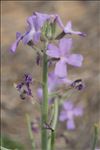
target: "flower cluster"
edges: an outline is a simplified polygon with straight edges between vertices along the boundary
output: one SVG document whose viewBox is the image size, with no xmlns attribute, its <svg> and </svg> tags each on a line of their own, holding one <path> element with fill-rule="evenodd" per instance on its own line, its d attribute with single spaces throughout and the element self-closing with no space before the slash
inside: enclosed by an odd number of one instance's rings
<svg viewBox="0 0 100 150">
<path fill-rule="evenodd" d="M 34 12 L 33 15 L 28 17 L 27 20 L 27 30 L 22 34 L 18 32 L 16 34 L 16 40 L 12 45 L 10 49 L 13 52 L 15 52 L 21 40 L 24 45 L 26 45 L 26 44 L 30 46 L 35 50 L 37 55 L 36 60 L 38 66 L 41 62 L 41 58 L 43 55 L 41 54 L 45 54 L 47 56 L 47 60 L 52 66 L 52 61 L 56 61 L 54 71 L 48 73 L 48 78 L 47 82 L 48 90 L 48 94 L 50 94 L 56 91 L 58 87 L 64 84 L 65 85 L 66 84 L 67 86 L 70 85 L 70 87 L 75 88 L 78 90 L 80 90 L 84 88 L 84 84 L 83 84 L 81 79 L 75 80 L 73 83 L 72 81 L 68 79 L 68 75 L 67 66 L 71 65 L 75 67 L 82 67 L 83 57 L 81 54 L 77 54 L 71 53 L 72 46 L 73 42 L 72 38 L 66 38 L 67 34 L 71 35 L 72 34 L 78 35 L 83 37 L 87 35 L 86 34 L 82 32 L 73 30 L 71 21 L 68 21 L 65 27 L 59 15 L 55 14 L 50 14 L 52 15 L 46 14 L 42 14 L 38 12 Z M 73 103 L 69 101 L 66 102 L 64 102 L 63 107 L 64 110 L 61 111 L 59 119 L 60 121 L 64 121 L 67 120 L 67 121 L 66 125 L 68 129 L 74 129 L 75 127 L 74 121 L 74 117 L 83 115 L 83 109 L 79 107 L 74 107 Z M 29 96 L 32 96 L 30 85 L 32 82 L 32 76 L 28 74 L 25 74 L 24 77 L 23 81 L 22 81 L 16 86 L 17 90 Z M 37 93 L 39 99 L 43 99 L 43 92 L 42 85 L 38 88 Z M 61 31 L 60 33 L 56 35 L 56 32 L 57 24 Z M 40 51 L 39 49 L 39 45 L 42 41 L 43 47 L 40 47 Z M 44 51 L 44 44 L 47 43 L 45 50 Z"/>
<path fill-rule="evenodd" d="M 22 34 L 18 32 L 16 34 L 16 39 L 15 43 L 11 46 L 11 51 L 14 52 L 15 52 L 18 45 L 21 40 L 22 40 L 23 44 L 25 44 L 25 45 L 29 43 L 31 41 L 33 42 L 31 43 L 37 44 L 39 41 L 42 33 L 42 29 L 45 23 L 46 22 L 50 22 L 48 23 L 52 25 L 55 21 L 56 22 L 60 25 L 61 24 L 60 20 L 61 21 L 58 15 L 51 15 L 43 14 L 36 12 L 34 12 L 32 16 L 28 17 L 27 20 L 28 25 L 27 30 L 24 34 Z"/>
</svg>

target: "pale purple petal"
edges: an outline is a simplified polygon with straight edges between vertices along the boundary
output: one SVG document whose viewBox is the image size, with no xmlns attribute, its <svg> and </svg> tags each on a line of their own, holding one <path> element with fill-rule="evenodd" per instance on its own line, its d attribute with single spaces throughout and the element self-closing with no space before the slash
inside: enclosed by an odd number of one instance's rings
<svg viewBox="0 0 100 150">
<path fill-rule="evenodd" d="M 69 33 L 74 34 L 85 37 L 87 35 L 85 33 L 78 31 L 73 31 L 73 30 Z"/>
<path fill-rule="evenodd" d="M 33 13 L 33 16 L 35 14 L 36 15 L 38 24 L 40 28 L 44 25 L 45 21 L 48 21 L 46 20 L 50 19 L 50 15 L 46 14 L 42 14 L 38 12 L 34 12 L 36 13 Z"/>
<path fill-rule="evenodd" d="M 56 20 L 56 21 L 62 30 L 64 27 L 64 26 L 60 18 L 61 17 L 57 15 Z"/>
<path fill-rule="evenodd" d="M 73 111 L 75 116 L 82 116 L 83 114 L 83 108 L 81 107 L 76 107 L 76 109 L 75 107 Z"/>
<path fill-rule="evenodd" d="M 83 32 L 79 32 L 81 33 L 79 33 L 77 34 L 83 37 L 86 37 L 87 35 L 87 34 Z"/>
<path fill-rule="evenodd" d="M 17 47 L 18 47 L 18 45 L 20 41 L 21 40 L 16 40 L 12 45 L 10 49 L 12 52 L 15 52 Z"/>
<path fill-rule="evenodd" d="M 70 110 L 66 110 L 67 114 L 67 118 L 69 119 L 73 119 L 74 115 L 73 110 L 69 109 Z"/>
<path fill-rule="evenodd" d="M 23 43 L 26 45 L 29 41 L 33 40 L 33 37 L 35 33 L 35 29 L 34 28 L 27 33 L 26 34 L 23 38 Z"/>
<path fill-rule="evenodd" d="M 67 34 L 74 34 L 79 35 L 85 37 L 87 35 L 85 33 L 78 31 L 73 31 L 72 26 L 72 25 L 71 21 L 69 21 L 64 28 L 64 32 Z"/>
<path fill-rule="evenodd" d="M 74 82 L 72 81 L 71 80 L 67 78 L 63 78 L 62 81 L 65 85 L 66 84 L 70 85 Z"/>
<path fill-rule="evenodd" d="M 16 32 L 16 39 L 17 39 L 23 35 L 19 32 Z"/>
<path fill-rule="evenodd" d="M 48 83 L 49 91 L 51 91 L 55 90 L 56 84 L 56 77 L 53 72 L 52 72 L 48 74 Z"/>
<path fill-rule="evenodd" d="M 56 76 L 55 76 L 54 72 L 50 72 L 48 75 L 48 79 L 50 79 L 50 82 L 49 83 L 54 80 L 55 80 Z"/>
<path fill-rule="evenodd" d="M 71 110 L 73 107 L 73 103 L 71 101 L 67 101 L 63 103 L 63 108 L 66 110 Z"/>
<path fill-rule="evenodd" d="M 35 44 L 39 42 L 41 34 L 40 32 L 36 32 L 34 35 L 33 40 Z"/>
<path fill-rule="evenodd" d="M 65 121 L 67 119 L 66 112 L 67 111 L 62 111 L 61 113 L 60 111 L 59 120 L 60 121 Z"/>
<path fill-rule="evenodd" d="M 71 54 L 66 60 L 67 63 L 74 66 L 79 67 L 82 65 L 83 60 L 83 56 L 79 54 Z"/>
<path fill-rule="evenodd" d="M 55 75 L 59 77 L 63 78 L 67 76 L 67 68 L 66 63 L 61 60 L 57 62 L 55 68 Z"/>
<path fill-rule="evenodd" d="M 40 33 L 41 35 L 40 30 L 41 26 L 42 27 L 44 23 L 50 16 L 45 14 L 40 14 L 42 13 L 35 12 L 33 15 L 33 16 L 28 17 L 27 21 L 29 25 L 29 28 L 27 33 L 24 37 L 23 39 L 23 43 L 26 44 L 30 41 L 34 39 L 34 43 L 37 43 L 38 42 L 40 38 Z"/>
<path fill-rule="evenodd" d="M 73 119 L 69 119 L 66 123 L 66 128 L 70 130 L 76 129 L 75 128 L 75 124 Z"/>
<path fill-rule="evenodd" d="M 40 29 L 39 26 L 36 15 L 35 15 L 28 17 L 27 21 L 29 25 L 29 30 L 32 30 L 34 28 L 35 31 L 38 31 Z"/>
<path fill-rule="evenodd" d="M 36 16 L 34 15 L 29 17 L 28 17 L 27 21 L 29 25 L 28 28 L 28 30 L 25 34 L 23 39 L 23 43 L 26 44 L 30 41 L 33 40 L 33 36 L 34 36 L 37 30 L 38 24 L 37 23 Z"/>
<path fill-rule="evenodd" d="M 48 44 L 48 45 L 47 49 L 50 50 L 54 50 L 59 51 L 59 48 L 53 44 Z"/>
<path fill-rule="evenodd" d="M 64 56 L 69 54 L 70 52 L 70 50 L 72 46 L 72 39 L 70 38 L 63 38 L 60 40 L 59 47 L 61 54 L 61 56 Z"/>
<path fill-rule="evenodd" d="M 34 24 L 32 16 L 31 16 L 27 18 L 27 22 L 29 25 L 31 30 L 32 27 L 34 27 Z"/>
<path fill-rule="evenodd" d="M 41 99 L 43 98 L 43 92 L 42 88 L 38 88 L 37 93 L 38 98 Z"/>
<path fill-rule="evenodd" d="M 51 57 L 58 58 L 60 57 L 59 49 L 54 45 L 53 44 L 49 44 L 48 46 L 48 50 L 46 52 L 47 55 Z"/>
<path fill-rule="evenodd" d="M 54 73 L 55 72 L 50 72 L 48 76 L 48 83 L 49 89 L 51 92 L 54 91 L 57 87 L 63 83 L 62 79 L 58 78 Z"/>
<path fill-rule="evenodd" d="M 20 36 L 12 45 L 10 49 L 12 52 L 15 52 L 17 47 L 18 47 L 19 43 L 22 39 L 23 36 Z"/>
<path fill-rule="evenodd" d="M 64 32 L 67 34 L 71 34 L 72 29 L 72 25 L 71 21 L 68 21 L 68 22 L 64 28 Z"/>
<path fill-rule="evenodd" d="M 49 91 L 53 91 L 55 88 L 56 83 L 55 85 L 56 78 L 53 72 L 50 72 L 48 75 L 48 83 Z"/>
<path fill-rule="evenodd" d="M 36 31 L 40 31 L 40 24 L 39 24 L 36 16 L 34 14 L 32 17 L 33 21 L 33 25 L 34 25 Z"/>
<path fill-rule="evenodd" d="M 46 53 L 48 56 L 55 58 L 59 58 L 60 57 L 59 52 L 55 50 L 56 51 L 52 50 L 47 50 Z"/>
</svg>

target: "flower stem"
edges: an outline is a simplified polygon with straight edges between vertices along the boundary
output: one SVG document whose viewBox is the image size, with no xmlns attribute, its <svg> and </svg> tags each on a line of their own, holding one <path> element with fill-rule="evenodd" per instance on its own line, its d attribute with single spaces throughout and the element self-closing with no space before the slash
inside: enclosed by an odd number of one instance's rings
<svg viewBox="0 0 100 150">
<path fill-rule="evenodd" d="M 47 47 L 47 44 L 49 43 L 46 42 L 45 50 L 43 56 L 43 77 L 42 75 L 43 79 L 42 78 L 43 82 L 43 98 L 42 107 L 41 112 L 42 110 L 41 115 L 42 113 L 41 126 L 41 138 L 42 146 L 42 150 L 47 150 L 47 145 L 48 139 L 47 130 L 48 129 L 44 128 L 44 124 L 47 123 L 48 119 L 48 88 L 47 84 L 48 76 L 48 69 L 47 60 L 47 56 L 45 52 Z"/>
<path fill-rule="evenodd" d="M 94 126 L 94 136 L 93 141 L 92 150 L 95 150 L 98 138 L 98 125 L 96 123 Z"/>
<path fill-rule="evenodd" d="M 51 132 L 51 150 L 54 150 L 55 148 L 55 130 Z"/>
<path fill-rule="evenodd" d="M 52 128 L 53 130 L 51 132 L 51 150 L 54 150 L 55 148 L 55 135 L 56 129 L 58 118 L 58 101 L 59 100 L 55 99 L 54 104 L 54 116 L 52 124 Z"/>
<path fill-rule="evenodd" d="M 33 134 L 31 128 L 31 126 L 30 121 L 31 123 L 30 118 L 28 114 L 26 114 L 26 118 L 28 129 L 29 134 L 32 146 L 32 150 L 35 150 L 35 146 Z"/>
<path fill-rule="evenodd" d="M 52 125 L 52 129 L 55 130 L 57 124 L 58 116 L 58 100 L 57 97 L 54 101 L 54 115 Z"/>
</svg>

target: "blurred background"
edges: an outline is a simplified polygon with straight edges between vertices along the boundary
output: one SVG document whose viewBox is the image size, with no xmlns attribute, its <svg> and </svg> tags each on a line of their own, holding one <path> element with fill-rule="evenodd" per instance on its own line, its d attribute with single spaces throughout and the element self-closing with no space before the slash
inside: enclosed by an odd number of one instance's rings
<svg viewBox="0 0 100 150">
<path fill-rule="evenodd" d="M 91 142 L 93 134 L 93 124 L 100 122 L 100 73 L 100 51 L 99 53 L 100 47 L 100 1 L 37 1 L 30 2 L 22 1 L 2 1 L 1 30 L 1 42 L 2 40 L 1 49 L 1 100 L 2 98 L 1 105 L 2 129 L 3 142 L 5 146 L 14 150 L 16 147 L 20 150 L 31 150 L 31 143 L 29 138 L 25 116 L 26 112 L 30 114 L 32 120 L 39 115 L 38 109 L 27 100 L 25 101 L 21 100 L 13 85 L 15 82 L 19 82 L 25 72 L 29 72 L 33 74 L 33 75 L 38 81 L 40 77 L 41 68 L 35 64 L 35 53 L 30 47 L 20 44 L 15 54 L 12 54 L 9 50 L 10 46 L 15 40 L 15 35 L 17 30 L 23 34 L 27 26 L 26 22 L 26 18 L 32 15 L 33 11 L 38 11 L 44 13 L 56 13 L 60 15 L 65 25 L 67 21 L 71 20 L 73 24 L 73 28 L 76 30 L 82 31 L 86 33 L 87 37 L 83 38 L 78 36 L 73 36 L 74 42 L 73 47 L 73 51 L 81 53 L 84 57 L 84 62 L 82 67 L 80 68 L 69 67 L 69 78 L 72 79 L 82 78 L 86 84 L 86 88 L 81 92 L 76 93 L 70 98 L 82 104 L 84 108 L 84 113 L 83 117 L 76 119 L 76 127 L 75 131 L 68 131 L 65 126 L 62 122 L 58 127 L 56 143 L 56 150 L 91 150 Z M 35 132 L 35 138 L 37 150 L 40 150 L 40 141 L 39 132 L 37 135 Z M 34 91 L 34 102 L 36 99 L 36 86 L 33 91 Z M 98 140 L 97 146 L 100 150 L 100 143 Z M 64 137 L 60 136 L 63 132 Z"/>
</svg>

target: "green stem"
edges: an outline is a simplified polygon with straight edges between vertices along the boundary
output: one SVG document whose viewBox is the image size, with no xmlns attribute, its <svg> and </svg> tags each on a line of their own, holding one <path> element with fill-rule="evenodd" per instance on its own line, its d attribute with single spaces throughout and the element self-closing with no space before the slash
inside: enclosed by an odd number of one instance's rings
<svg viewBox="0 0 100 150">
<path fill-rule="evenodd" d="M 47 150 L 47 142 L 48 140 L 47 129 L 44 128 L 44 124 L 47 123 L 48 119 L 48 88 L 47 84 L 48 76 L 48 67 L 47 62 L 48 64 L 47 60 L 47 56 L 45 52 L 47 47 L 47 44 L 49 43 L 46 42 L 45 50 L 43 56 L 43 80 L 42 78 L 43 82 L 43 98 L 42 107 L 41 112 L 42 110 L 41 115 L 42 113 L 41 128 L 41 138 L 42 146 L 42 150 Z"/>
<path fill-rule="evenodd" d="M 47 150 L 51 150 L 51 132 L 50 132 L 48 137 L 48 141 Z"/>
<path fill-rule="evenodd" d="M 98 138 L 98 125 L 94 125 L 94 136 L 93 141 L 92 150 L 95 150 Z"/>
<path fill-rule="evenodd" d="M 58 117 L 58 100 L 57 97 L 54 101 L 54 115 L 52 125 L 52 129 L 55 130 L 56 128 Z"/>
<path fill-rule="evenodd" d="M 54 150 L 55 148 L 55 135 L 56 129 L 58 118 L 58 101 L 59 100 L 55 99 L 54 104 L 54 116 L 52 124 L 52 128 L 53 130 L 51 132 L 51 150 Z"/>
<path fill-rule="evenodd" d="M 35 146 L 33 134 L 31 128 L 31 126 L 30 121 L 31 123 L 30 118 L 28 114 L 26 114 L 26 118 L 28 129 L 29 134 L 32 146 L 32 150 L 35 150 Z"/>
<path fill-rule="evenodd" d="M 55 130 L 51 132 L 51 150 L 54 150 L 55 148 Z"/>
</svg>

